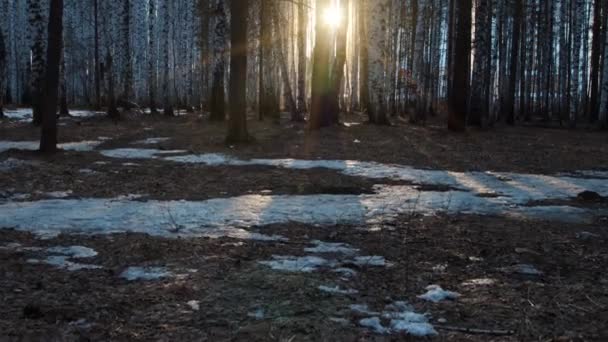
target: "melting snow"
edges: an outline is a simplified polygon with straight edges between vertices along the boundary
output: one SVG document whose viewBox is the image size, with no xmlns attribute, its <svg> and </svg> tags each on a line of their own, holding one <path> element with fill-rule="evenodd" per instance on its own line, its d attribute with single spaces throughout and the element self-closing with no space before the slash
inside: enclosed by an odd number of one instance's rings
<svg viewBox="0 0 608 342">
<path fill-rule="evenodd" d="M 401 333 L 406 333 L 411 335 L 420 337 L 425 336 L 433 336 L 438 334 L 433 326 L 429 323 L 426 315 L 414 312 L 412 307 L 402 300 L 388 305 L 382 313 L 374 312 L 369 312 L 367 305 L 350 305 L 351 310 L 363 314 L 373 316 L 359 320 L 359 325 L 369 329 L 378 334 Z M 376 317 L 379 316 L 391 322 L 388 327 L 384 326 L 380 317 Z"/>
<path fill-rule="evenodd" d="M 325 242 L 317 240 L 310 241 L 316 247 L 309 247 L 304 249 L 304 251 L 312 253 L 336 253 L 349 254 L 353 254 L 359 251 L 358 249 L 350 247 L 348 244 L 342 243 L 333 243 Z"/>
<path fill-rule="evenodd" d="M 119 148 L 121 149 L 103 150 L 100 153 L 105 156 L 111 158 L 134 159 L 154 159 L 159 157 L 159 155 L 168 154 L 175 154 L 184 153 L 187 151 L 181 150 L 165 150 L 153 149 L 131 148 Z"/>
<path fill-rule="evenodd" d="M 69 190 L 65 191 L 60 191 L 48 192 L 44 194 L 48 197 L 55 198 L 65 198 L 71 196 L 73 192 L 71 191 L 73 190 Z"/>
<path fill-rule="evenodd" d="M 358 292 L 358 290 L 352 289 L 343 289 L 338 286 L 333 287 L 322 285 L 318 286 L 318 288 L 320 291 L 329 293 L 334 294 L 350 295 L 359 293 Z"/>
<path fill-rule="evenodd" d="M 29 122 L 33 119 L 32 108 L 19 108 L 14 110 L 5 110 L 5 116 L 10 119 L 22 122 Z M 82 110 L 70 110 L 70 116 L 80 118 L 87 118 L 95 116 L 102 116 L 106 114 L 105 112 L 101 112 Z"/>
<path fill-rule="evenodd" d="M 359 256 L 354 258 L 353 263 L 359 266 L 387 266 L 391 264 L 388 264 L 383 256 Z"/>
<path fill-rule="evenodd" d="M 39 141 L 0 141 L 0 153 L 4 152 L 10 149 L 26 150 L 35 151 L 39 149 Z M 77 151 L 81 152 L 92 151 L 99 145 L 103 142 L 95 140 L 93 141 L 86 141 L 74 142 L 58 144 L 58 148 L 69 151 Z"/>
<path fill-rule="evenodd" d="M 443 289 L 438 285 L 430 285 L 426 287 L 427 292 L 424 294 L 417 297 L 422 299 L 436 303 L 440 302 L 444 300 L 454 300 L 461 296 L 460 294 L 451 291 L 447 291 Z"/>
<path fill-rule="evenodd" d="M 247 316 L 251 318 L 253 318 L 257 320 L 261 320 L 264 319 L 265 315 L 265 312 L 263 308 L 257 308 L 256 310 L 248 313 Z"/>
<path fill-rule="evenodd" d="M 70 246 L 66 247 L 59 246 L 46 249 L 46 253 L 51 254 L 44 259 L 28 259 L 27 262 L 34 264 L 47 264 L 62 269 L 70 271 L 76 271 L 88 269 L 99 269 L 103 267 L 98 265 L 84 264 L 71 261 L 68 259 L 78 259 L 94 257 L 98 254 L 96 251 L 90 248 L 81 246 Z M 31 248 L 30 251 L 36 251 L 41 250 L 38 248 Z"/>
<path fill-rule="evenodd" d="M 155 280 L 168 277 L 172 275 L 165 267 L 137 267 L 133 266 L 127 268 L 121 273 L 120 277 L 125 279 L 129 281 L 142 280 Z"/>
<path fill-rule="evenodd" d="M 193 311 L 199 311 L 200 309 L 200 301 L 196 300 L 190 300 L 192 301 L 188 301 L 187 304 Z"/>
<path fill-rule="evenodd" d="M 467 286 L 486 286 L 493 285 L 496 281 L 495 279 L 487 278 L 481 278 L 477 279 L 473 279 L 463 282 L 462 285 Z"/>
<path fill-rule="evenodd" d="M 141 140 L 136 141 L 131 144 L 138 145 L 153 145 L 168 141 L 171 139 L 167 137 L 157 137 L 155 138 L 149 138 Z"/>
<path fill-rule="evenodd" d="M 294 257 L 296 256 L 278 256 L 274 255 L 273 260 L 267 261 L 260 261 L 259 263 L 270 267 L 275 270 L 291 272 L 312 272 L 317 270 L 322 267 L 331 266 L 336 263 L 333 261 L 329 261 L 323 258 L 314 256 Z"/>
</svg>

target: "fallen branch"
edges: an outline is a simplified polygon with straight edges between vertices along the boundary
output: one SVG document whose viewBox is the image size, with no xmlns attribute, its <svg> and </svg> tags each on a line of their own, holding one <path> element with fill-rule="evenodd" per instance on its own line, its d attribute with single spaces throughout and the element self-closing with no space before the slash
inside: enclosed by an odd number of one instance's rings
<svg viewBox="0 0 608 342">
<path fill-rule="evenodd" d="M 513 330 L 505 330 L 483 329 L 469 328 L 450 326 L 434 326 L 438 329 L 450 331 L 454 331 L 471 334 L 480 334 L 500 336 L 511 335 L 515 333 Z"/>
</svg>

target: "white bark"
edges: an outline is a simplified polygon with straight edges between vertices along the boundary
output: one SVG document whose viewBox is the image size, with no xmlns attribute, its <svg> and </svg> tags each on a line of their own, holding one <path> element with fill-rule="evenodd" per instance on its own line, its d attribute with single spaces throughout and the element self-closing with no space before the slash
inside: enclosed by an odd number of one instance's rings
<svg viewBox="0 0 608 342">
<path fill-rule="evenodd" d="M 367 2 L 368 28 L 368 38 L 369 70 L 369 91 L 370 99 L 369 108 L 377 123 L 382 123 L 386 118 L 385 74 L 386 46 L 386 33 L 387 25 L 386 21 L 388 5 L 388 0 L 372 0 Z"/>
</svg>

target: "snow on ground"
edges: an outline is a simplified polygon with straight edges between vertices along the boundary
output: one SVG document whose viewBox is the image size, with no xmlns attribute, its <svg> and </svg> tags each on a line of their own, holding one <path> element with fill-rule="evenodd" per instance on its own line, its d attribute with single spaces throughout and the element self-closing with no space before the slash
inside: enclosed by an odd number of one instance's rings
<svg viewBox="0 0 608 342">
<path fill-rule="evenodd" d="M 121 149 L 105 150 L 101 151 L 101 154 L 107 157 L 113 158 L 132 159 L 153 159 L 157 158 L 161 155 L 166 154 L 177 154 L 187 152 L 183 150 L 164 150 L 152 149 L 130 148 L 119 148 Z"/>
<path fill-rule="evenodd" d="M 70 246 L 66 247 L 60 246 L 48 248 L 43 252 L 49 255 L 45 259 L 31 258 L 26 261 L 32 264 L 47 264 L 60 269 L 64 269 L 70 271 L 75 271 L 93 269 L 99 269 L 103 267 L 98 265 L 86 264 L 75 262 L 68 259 L 77 259 L 90 258 L 96 256 L 98 253 L 94 250 L 90 248 L 82 246 Z M 37 248 L 33 251 L 41 250 Z"/>
<path fill-rule="evenodd" d="M 147 281 L 160 279 L 165 278 L 172 276 L 172 273 L 168 271 L 166 267 L 142 267 L 132 266 L 124 270 L 119 276 L 129 281 L 143 280 Z"/>
<path fill-rule="evenodd" d="M 398 301 L 386 306 L 382 312 L 378 312 L 370 311 L 367 305 L 363 304 L 358 304 L 350 305 L 351 310 L 357 313 L 371 316 L 359 320 L 359 325 L 372 331 L 378 334 L 403 333 L 419 337 L 437 335 L 437 331 L 434 328 L 428 321 L 428 317 L 423 314 L 415 313 L 413 307 L 402 301 Z M 383 320 L 389 323 L 386 326 L 383 322 Z"/>
<path fill-rule="evenodd" d="M 85 141 L 64 143 L 58 144 L 58 148 L 63 150 L 72 151 L 85 152 L 94 150 L 94 149 L 103 142 L 100 140 L 93 140 L 91 141 Z M 39 149 L 39 141 L 0 141 L 0 153 L 4 152 L 10 149 L 27 150 L 31 151 L 35 151 Z"/>
<path fill-rule="evenodd" d="M 359 251 L 358 249 L 352 247 L 347 244 L 343 243 L 333 243 L 325 242 L 317 240 L 314 240 L 310 242 L 316 247 L 309 247 L 304 249 L 305 252 L 314 253 L 336 253 L 349 254 L 353 254 Z"/>
<path fill-rule="evenodd" d="M 4 113 L 7 118 L 17 121 L 24 122 L 31 122 L 33 118 L 32 108 L 19 108 L 13 110 L 5 109 Z M 102 116 L 107 114 L 104 112 L 84 110 L 70 110 L 70 116 L 78 118 L 87 118 L 97 116 Z"/>
<path fill-rule="evenodd" d="M 446 300 L 454 300 L 460 297 L 460 294 L 455 292 L 443 290 L 441 286 L 437 285 L 430 285 L 426 287 L 427 292 L 417 297 L 422 299 L 436 303 Z"/>
<path fill-rule="evenodd" d="M 280 256 L 274 255 L 273 260 L 267 261 L 260 261 L 259 263 L 270 267 L 274 270 L 290 272 L 304 272 L 306 273 L 316 271 L 323 267 L 331 267 L 335 265 L 335 261 L 315 256 L 306 256 L 302 257 L 288 256 Z"/>
<path fill-rule="evenodd" d="M 136 141 L 130 144 L 135 145 L 153 145 L 158 144 L 164 142 L 166 142 L 170 140 L 170 138 L 166 137 L 157 137 L 153 138 L 149 138 L 141 140 Z"/>
<path fill-rule="evenodd" d="M 334 287 L 323 285 L 317 286 L 320 291 L 332 294 L 349 295 L 357 294 L 360 291 L 353 289 L 343 289 L 338 286 L 334 286 Z"/>
</svg>

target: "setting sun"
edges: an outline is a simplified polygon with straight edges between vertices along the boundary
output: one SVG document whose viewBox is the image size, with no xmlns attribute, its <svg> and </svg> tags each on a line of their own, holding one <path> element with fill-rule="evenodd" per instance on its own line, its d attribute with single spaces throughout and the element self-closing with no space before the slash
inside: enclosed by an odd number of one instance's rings
<svg viewBox="0 0 608 342">
<path fill-rule="evenodd" d="M 325 9 L 323 17 L 325 24 L 333 28 L 338 28 L 341 24 L 343 17 L 343 15 L 339 7 L 335 6 L 332 6 Z"/>
</svg>

